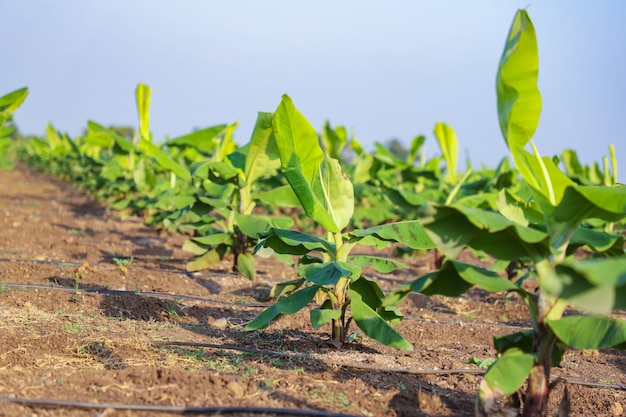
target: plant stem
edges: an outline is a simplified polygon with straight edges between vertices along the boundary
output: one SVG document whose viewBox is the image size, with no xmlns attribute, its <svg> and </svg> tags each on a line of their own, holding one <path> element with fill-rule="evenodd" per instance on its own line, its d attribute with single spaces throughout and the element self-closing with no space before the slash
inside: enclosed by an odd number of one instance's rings
<svg viewBox="0 0 626 417">
<path fill-rule="evenodd" d="M 556 338 L 549 328 L 541 322 L 535 330 L 533 345 L 533 351 L 536 355 L 536 361 L 531 370 L 528 380 L 527 392 L 524 404 L 523 413 L 523 417 L 542 417 L 546 415 L 547 406 L 549 398 L 549 384 L 553 350 L 556 342 Z"/>
</svg>

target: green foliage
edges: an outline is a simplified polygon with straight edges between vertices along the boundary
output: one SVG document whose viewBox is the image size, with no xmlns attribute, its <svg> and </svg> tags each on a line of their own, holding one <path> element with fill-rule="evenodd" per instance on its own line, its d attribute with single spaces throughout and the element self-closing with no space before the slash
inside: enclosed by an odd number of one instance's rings
<svg viewBox="0 0 626 417">
<path fill-rule="evenodd" d="M 216 152 L 211 160 L 195 163 L 191 168 L 192 176 L 207 187 L 199 187 L 190 205 L 180 212 L 196 210 L 195 216 L 188 216 L 184 224 L 195 229 L 200 236 L 192 238 L 185 243 L 184 249 L 192 252 L 196 255 L 187 265 L 187 270 L 194 271 L 205 269 L 220 261 L 230 252 L 233 256 L 233 269 L 250 279 L 254 278 L 256 273 L 253 259 L 248 250 L 256 245 L 258 235 L 272 227 L 290 227 L 293 223 L 289 217 L 258 215 L 252 213 L 257 204 L 263 180 L 275 175 L 280 165 L 279 157 L 272 127 L 272 113 L 259 113 L 250 142 L 244 146 L 224 156 L 220 150 L 230 149 L 233 135 L 224 135 L 221 142 L 216 147 Z M 214 212 L 214 217 L 206 217 L 201 213 Z"/>
<path fill-rule="evenodd" d="M 273 127 L 283 172 L 304 210 L 311 219 L 325 228 L 326 238 L 302 232 L 273 228 L 262 234 L 255 250 L 258 254 L 271 253 L 300 256 L 298 272 L 300 280 L 279 286 L 272 292 L 282 298 L 246 326 L 247 331 L 263 328 L 283 314 L 291 314 L 301 310 L 315 298 L 319 306 L 310 311 L 311 321 L 315 329 L 332 322 L 331 340 L 336 347 L 341 347 L 346 341 L 352 319 L 369 336 L 382 343 L 407 350 L 412 346 L 393 328 L 403 317 L 395 305 L 382 303 L 385 297 L 377 283 L 362 274 L 362 268 L 368 266 L 387 271 L 404 265 L 374 256 L 349 256 L 351 249 L 358 243 L 383 247 L 393 243 L 400 242 L 417 249 L 430 248 L 433 244 L 418 221 L 393 223 L 341 233 L 351 221 L 354 210 L 353 185 L 343 172 L 338 161 L 323 153 L 314 130 L 288 97 L 284 96 L 274 115 Z"/>
<path fill-rule="evenodd" d="M 426 204 L 420 208 L 421 220 L 431 239 L 447 258 L 440 270 L 425 275 L 388 295 L 385 300 L 394 305 L 413 290 L 429 295 L 439 294 L 458 296 L 474 285 L 490 291 L 514 291 L 525 301 L 532 319 L 532 331 L 495 339 L 499 356 L 486 374 L 479 393 L 479 408 L 489 404 L 493 395 L 512 395 L 527 380 L 527 394 L 522 415 L 543 415 L 549 389 L 550 367 L 558 364 L 566 348 L 595 348 L 624 345 L 624 324 L 622 320 L 600 316 L 573 316 L 561 318 L 568 305 L 601 315 L 626 306 L 626 262 L 623 236 L 582 227 L 587 220 L 615 222 L 626 218 L 626 188 L 612 185 L 578 185 L 558 169 L 552 158 L 542 158 L 531 139 L 538 123 L 542 100 L 537 88 L 538 56 L 534 29 L 526 11 L 520 10 L 515 16 L 499 66 L 497 78 L 498 112 L 502 133 L 524 182 L 517 195 L 513 190 L 503 190 L 498 194 L 496 211 L 457 204 Z M 465 247 L 489 254 L 498 260 L 518 262 L 524 260 L 531 265 L 538 288 L 538 293 L 528 291 L 521 283 L 528 275 L 513 283 L 489 270 L 463 264 L 452 259 Z M 569 260 L 566 256 L 582 246 L 599 254 L 599 258 L 580 261 Z M 533 153 L 523 149 L 529 142 Z M 570 157 L 569 163 L 575 166 L 575 160 Z"/>
<path fill-rule="evenodd" d="M 13 163 L 9 160 L 8 156 L 11 145 L 11 140 L 10 136 L 15 132 L 15 126 L 11 123 L 13 118 L 12 113 L 17 110 L 27 97 L 28 93 L 28 88 L 22 88 L 0 97 L 0 169 L 13 169 Z"/>
</svg>

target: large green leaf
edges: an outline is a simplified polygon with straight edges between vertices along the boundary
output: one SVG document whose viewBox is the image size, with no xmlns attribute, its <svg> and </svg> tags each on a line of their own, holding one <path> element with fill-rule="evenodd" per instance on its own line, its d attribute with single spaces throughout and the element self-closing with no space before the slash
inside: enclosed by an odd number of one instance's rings
<svg viewBox="0 0 626 417">
<path fill-rule="evenodd" d="M 386 319 L 382 317 L 364 301 L 362 295 L 350 288 L 347 293 L 351 300 L 350 308 L 353 318 L 359 327 L 367 335 L 383 344 L 394 347 L 408 350 L 412 349 L 412 345 L 402 337 L 398 331 L 392 327 Z"/>
<path fill-rule="evenodd" d="M 169 147 L 192 147 L 197 149 L 205 154 L 210 154 L 214 152 L 218 145 L 219 140 L 216 138 L 226 130 L 227 125 L 223 124 L 197 130 L 188 134 L 169 140 L 166 142 Z"/>
<path fill-rule="evenodd" d="M 624 256 L 624 236 L 582 227 L 578 227 L 575 231 L 570 240 L 567 252 L 569 254 L 573 253 L 578 247 L 587 246 L 595 252 L 605 254 L 609 256 Z"/>
<path fill-rule="evenodd" d="M 211 266 L 219 262 L 222 258 L 222 254 L 216 249 L 208 251 L 200 256 L 195 257 L 187 263 L 186 268 L 187 272 L 193 272 L 198 271 L 209 268 Z"/>
<path fill-rule="evenodd" d="M 584 220 L 590 218 L 596 218 L 611 222 L 620 220 L 626 216 L 626 187 L 622 186 L 571 186 L 566 189 L 560 203 L 552 213 L 552 217 L 557 221 L 572 224 L 579 224 Z"/>
<path fill-rule="evenodd" d="M 88 129 L 90 133 L 95 132 L 104 134 L 111 138 L 114 142 L 117 149 L 115 149 L 116 153 L 128 154 L 134 150 L 134 144 L 118 134 L 113 130 L 107 128 L 93 121 L 88 121 Z"/>
<path fill-rule="evenodd" d="M 343 267 L 340 262 L 330 261 L 332 262 L 308 264 L 301 265 L 299 269 L 299 275 L 304 277 L 306 281 L 317 285 L 321 287 L 335 285 L 339 278 L 352 275 L 352 270 Z"/>
<path fill-rule="evenodd" d="M 191 177 L 188 170 L 177 162 L 166 152 L 157 146 L 150 142 L 143 140 L 139 142 L 138 147 L 144 154 L 155 159 L 156 161 L 164 170 L 173 172 L 182 179 L 187 180 Z"/>
<path fill-rule="evenodd" d="M 549 242 L 548 235 L 544 232 L 509 221 L 503 216 L 497 213 L 469 207 L 431 205 L 424 208 L 422 215 L 422 222 L 436 246 L 440 250 L 449 258 L 454 258 L 465 247 L 483 251 L 499 259 L 513 260 L 525 256 L 529 256 L 539 258 L 549 252 Z"/>
<path fill-rule="evenodd" d="M 258 316 L 244 327 L 244 330 L 255 330 L 265 328 L 274 320 L 284 314 L 293 314 L 303 309 L 313 298 L 320 287 L 314 286 L 309 286 L 297 291 L 290 295 L 280 299 L 273 305 L 264 311 Z"/>
<path fill-rule="evenodd" d="M 449 183 L 454 184 L 456 183 L 456 173 L 458 157 L 458 142 L 455 131 L 448 124 L 441 122 L 437 122 L 434 129 L 435 136 L 438 142 L 447 165 L 447 172 L 446 179 Z"/>
<path fill-rule="evenodd" d="M 235 214 L 236 226 L 246 235 L 256 239 L 258 235 L 263 232 L 267 232 L 270 228 L 275 227 L 284 229 L 293 226 L 293 220 L 289 217 L 270 216 L 246 214 Z"/>
<path fill-rule="evenodd" d="M 524 353 L 533 353 L 533 343 L 535 335 L 533 329 L 526 329 L 518 332 L 495 336 L 494 339 L 494 346 L 497 352 L 500 354 L 512 349 L 516 349 L 520 350 Z M 561 341 L 557 341 L 552 352 L 552 366 L 558 366 L 561 362 L 563 356 L 569 347 Z"/>
<path fill-rule="evenodd" d="M 427 249 L 434 248 L 435 245 L 422 225 L 418 220 L 406 221 L 384 224 L 364 229 L 358 229 L 350 232 L 350 236 L 357 238 L 372 237 L 384 241 L 401 243 L 415 249 Z"/>
<path fill-rule="evenodd" d="M 207 247 L 214 246 L 224 243 L 230 243 L 234 237 L 229 233 L 216 233 L 206 236 L 192 238 L 191 240 L 199 244 L 207 246 Z"/>
<path fill-rule="evenodd" d="M 496 89 L 498 101 L 498 112 L 501 130 L 507 145 L 523 178 L 542 196 L 537 199 L 546 215 L 550 216 L 550 206 L 556 206 L 561 199 L 565 188 L 574 183 L 559 170 L 550 158 L 541 158 L 531 139 L 537 128 L 541 111 L 541 96 L 537 87 L 538 73 L 538 50 L 534 27 L 525 10 L 519 10 L 516 14 L 508 35 L 507 40 L 499 65 L 496 81 Z M 533 155 L 523 149 L 529 141 L 533 147 Z"/>
<path fill-rule="evenodd" d="M 274 114 L 273 125 L 276 142 L 278 146 L 283 173 L 291 186 L 308 216 L 331 232 L 338 232 L 347 225 L 352 213 L 354 203 L 352 185 L 342 172 L 338 163 L 331 158 L 325 157 L 320 147 L 317 133 L 307 120 L 295 107 L 289 97 L 285 95 Z"/>
<path fill-rule="evenodd" d="M 534 355 L 522 352 L 518 350 L 513 349 L 506 352 L 491 365 L 485 375 L 484 380 L 492 390 L 496 390 L 502 395 L 508 396 L 516 392 L 522 386 L 529 374 L 534 363 Z M 482 386 L 479 394 L 482 399 L 484 394 Z"/>
<path fill-rule="evenodd" d="M 388 273 L 394 271 L 398 269 L 409 269 L 408 265 L 393 259 L 380 257 L 376 256 L 362 255 L 356 255 L 352 256 L 348 256 L 347 262 L 356 265 L 363 267 L 370 267 L 381 273 Z"/>
<path fill-rule="evenodd" d="M 274 138 L 272 126 L 273 114 L 267 113 L 259 112 L 250 142 L 248 146 L 245 164 L 244 175 L 247 182 L 251 183 L 260 177 L 273 175 L 276 170 L 280 167 L 280 161 L 276 142 Z"/>
<path fill-rule="evenodd" d="M 542 213 L 534 201 L 526 202 L 517 196 L 513 195 L 508 189 L 503 189 L 498 194 L 497 201 L 498 211 L 509 220 L 520 225 L 527 226 L 530 224 L 543 224 L 545 220 Z"/>
<path fill-rule="evenodd" d="M 615 346 L 626 348 L 626 321 L 622 319 L 592 316 L 571 316 L 555 320 L 546 320 L 547 324 L 557 336 L 561 340 L 574 349 L 602 349 Z"/>
<path fill-rule="evenodd" d="M 333 320 L 340 320 L 342 311 L 333 309 L 332 303 L 330 300 L 326 300 L 322 305 L 314 309 L 310 310 L 310 318 L 312 325 L 315 329 L 318 329 L 325 324 Z"/>
<path fill-rule="evenodd" d="M 191 166 L 190 171 L 192 176 L 202 179 L 210 179 L 212 182 L 220 184 L 233 183 L 237 181 L 240 171 L 228 162 L 222 161 L 205 161 L 196 163 Z"/>
<path fill-rule="evenodd" d="M 626 309 L 626 257 L 598 259 L 589 259 L 572 262 L 565 262 L 556 266 L 554 272 L 544 277 L 541 284 L 544 291 L 553 296 L 564 299 L 573 305 L 591 312 L 601 314 L 606 314 L 616 309 Z"/>
<path fill-rule="evenodd" d="M 266 252 L 262 249 L 268 248 L 279 254 L 303 255 L 315 250 L 330 253 L 335 253 L 335 245 L 325 240 L 309 234 L 295 231 L 277 228 L 272 228 L 265 233 L 262 233 L 259 241 L 255 248 L 254 252 L 263 256 Z"/>
<path fill-rule="evenodd" d="M 294 192 L 294 191 L 290 185 L 285 185 L 255 194 L 253 197 L 266 204 L 278 207 L 300 207 L 300 202 Z"/>
<path fill-rule="evenodd" d="M 512 23 L 498 69 L 496 81 L 496 87 L 500 127 L 507 145 L 514 155 L 517 149 L 522 149 L 533 136 L 538 124 L 542 105 L 540 92 L 537 87 L 538 73 L 538 47 L 534 27 L 526 11 L 518 10 Z"/>
<path fill-rule="evenodd" d="M 441 295 L 457 297 L 464 293 L 474 285 L 491 292 L 512 291 L 521 291 L 519 287 L 505 278 L 500 276 L 495 272 L 490 270 L 452 260 L 446 260 L 438 271 L 434 272 L 428 273 L 406 285 L 399 287 L 388 294 L 385 298 L 384 305 L 398 305 L 410 292 L 419 292 L 426 295 Z"/>
<path fill-rule="evenodd" d="M 19 108 L 26 98 L 28 94 L 28 88 L 24 87 L 24 88 L 19 89 L 0 97 L 0 113 L 7 114 L 12 113 Z"/>
</svg>

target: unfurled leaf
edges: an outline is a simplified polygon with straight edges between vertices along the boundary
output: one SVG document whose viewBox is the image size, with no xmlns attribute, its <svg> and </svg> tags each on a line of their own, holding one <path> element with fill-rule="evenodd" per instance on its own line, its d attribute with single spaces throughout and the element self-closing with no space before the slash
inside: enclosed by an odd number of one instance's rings
<svg viewBox="0 0 626 417">
<path fill-rule="evenodd" d="M 528 329 L 517 332 L 494 337 L 494 347 L 498 353 L 503 353 L 507 351 L 515 349 L 524 353 L 533 354 L 533 344 L 534 334 L 532 329 Z M 561 362 L 561 360 L 566 351 L 568 346 L 561 341 L 557 341 L 553 349 L 551 361 L 552 366 L 558 366 Z"/>
<path fill-rule="evenodd" d="M 310 286 L 299 290 L 290 295 L 280 299 L 273 305 L 268 308 L 253 320 L 245 326 L 244 330 L 255 330 L 265 328 L 274 320 L 275 320 L 284 314 L 292 314 L 301 310 L 313 299 L 319 288 L 316 286 Z"/>
<path fill-rule="evenodd" d="M 209 268 L 211 266 L 219 262 L 222 258 L 221 254 L 216 250 L 211 250 L 202 255 L 194 258 L 187 263 L 186 268 L 187 271 L 192 272 L 198 271 Z"/>
<path fill-rule="evenodd" d="M 383 273 L 388 273 L 398 269 L 408 269 L 407 265 L 401 262 L 396 261 L 390 258 L 384 258 L 375 256 L 361 255 L 355 255 L 353 256 L 349 256 L 347 261 L 352 264 L 358 265 L 362 267 L 372 267 L 377 271 Z"/>
<path fill-rule="evenodd" d="M 522 385 L 529 375 L 534 362 L 535 356 L 518 350 L 513 349 L 506 352 L 491 365 L 484 376 L 485 381 L 491 389 L 495 389 L 505 396 L 515 393 Z"/>
<path fill-rule="evenodd" d="M 340 319 L 342 314 L 341 310 L 334 310 L 330 301 L 326 300 L 322 305 L 310 311 L 310 318 L 312 326 L 317 329 L 324 325 L 332 320 L 336 320 Z"/>
<path fill-rule="evenodd" d="M 556 266 L 554 272 L 544 277 L 542 284 L 542 289 L 551 295 L 565 300 L 575 306 L 593 313 L 604 314 L 610 313 L 615 309 L 626 309 L 626 257 L 598 259 L 589 259 L 573 262 L 565 262 Z"/>
<path fill-rule="evenodd" d="M 166 152 L 157 146 L 147 141 L 140 141 L 137 146 L 140 151 L 146 155 L 152 157 L 164 170 L 174 172 L 179 177 L 186 180 L 190 178 L 189 171 L 177 162 Z"/>
<path fill-rule="evenodd" d="M 299 269 L 299 275 L 304 277 L 306 281 L 322 287 L 323 286 L 330 286 L 335 285 L 339 278 L 351 276 L 353 270 L 342 267 L 341 262 L 331 261 L 332 262 L 308 264 L 302 265 Z"/>
<path fill-rule="evenodd" d="M 439 271 L 428 273 L 408 284 L 400 287 L 394 290 L 387 295 L 384 300 L 384 305 L 397 305 L 407 296 L 412 292 L 418 292 L 427 295 L 459 296 L 475 285 L 486 290 L 491 292 L 512 291 L 520 291 L 519 287 L 505 278 L 490 270 L 452 260 L 446 260 Z"/>
<path fill-rule="evenodd" d="M 553 212 L 552 216 L 556 221 L 563 222 L 570 224 L 580 224 L 584 219 L 595 218 L 611 222 L 618 221 L 626 216 L 626 187 L 614 186 L 573 186 L 567 188 L 559 204 Z"/>
<path fill-rule="evenodd" d="M 300 288 L 306 281 L 304 278 L 297 278 L 297 279 L 285 281 L 274 285 L 270 292 L 270 296 L 275 298 L 279 298 Z"/>
<path fill-rule="evenodd" d="M 351 183 L 343 173 L 337 161 L 329 157 L 325 157 L 319 145 L 317 133 L 307 120 L 295 107 L 289 97 L 285 95 L 282 100 L 274 115 L 273 123 L 274 133 L 280 156 L 283 173 L 294 191 L 307 215 L 328 230 L 335 233 L 341 231 L 348 223 L 352 215 L 354 203 L 354 195 Z"/>
<path fill-rule="evenodd" d="M 255 198 L 264 203 L 272 206 L 281 207 L 300 207 L 300 202 L 294 192 L 290 185 L 285 185 L 283 186 L 277 187 L 270 190 L 264 191 L 254 195 Z"/>
<path fill-rule="evenodd" d="M 348 290 L 348 294 L 351 300 L 351 310 L 353 318 L 361 330 L 370 337 L 378 341 L 383 344 L 394 347 L 408 350 L 412 349 L 412 345 L 401 336 L 389 323 L 389 322 L 380 315 L 366 303 L 363 300 L 362 295 L 353 290 Z"/>
<path fill-rule="evenodd" d="M 385 224 L 364 229 L 358 229 L 350 232 L 350 235 L 359 238 L 364 238 L 370 236 L 383 241 L 401 243 L 415 249 L 425 249 L 434 248 L 435 245 L 420 222 L 416 221 L 405 221 Z"/>
<path fill-rule="evenodd" d="M 437 247 L 449 258 L 454 258 L 465 247 L 483 251 L 499 259 L 515 260 L 525 256 L 529 256 L 538 258 L 549 253 L 549 238 L 545 232 L 511 222 L 498 213 L 468 207 L 431 205 L 423 210 L 422 224 Z"/>
<path fill-rule="evenodd" d="M 250 280 L 254 279 L 256 275 L 255 263 L 252 255 L 248 253 L 242 253 L 238 255 L 237 266 L 237 270 L 245 277 Z"/>
<path fill-rule="evenodd" d="M 23 88 L 19 89 L 0 97 L 0 113 L 7 114 L 12 113 L 19 108 L 26 98 L 28 94 L 28 88 Z"/>
<path fill-rule="evenodd" d="M 626 348 L 626 321 L 622 319 L 596 316 L 570 316 L 555 320 L 547 320 L 547 324 L 557 336 L 561 340 L 574 349 L 602 349 L 617 346 L 621 348 Z"/>
<path fill-rule="evenodd" d="M 191 147 L 200 151 L 205 155 L 210 155 L 215 152 L 219 142 L 218 136 L 224 133 L 227 126 L 226 124 L 222 124 L 198 130 L 183 136 L 178 137 L 167 141 L 168 147 Z"/>
<path fill-rule="evenodd" d="M 293 226 L 293 221 L 290 217 L 286 217 L 244 214 L 236 214 L 235 217 L 237 228 L 248 237 L 256 238 L 260 233 L 267 232 L 270 228 L 275 227 L 284 229 Z"/>
</svg>

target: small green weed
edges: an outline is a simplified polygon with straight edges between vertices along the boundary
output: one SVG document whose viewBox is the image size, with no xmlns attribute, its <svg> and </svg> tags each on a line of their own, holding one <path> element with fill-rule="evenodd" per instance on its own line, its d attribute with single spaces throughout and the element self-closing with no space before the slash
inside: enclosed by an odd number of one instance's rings
<svg viewBox="0 0 626 417">
<path fill-rule="evenodd" d="M 80 333 L 83 330 L 81 326 L 77 324 L 73 323 L 63 323 L 61 326 L 61 330 L 67 333 L 74 334 Z"/>
<path fill-rule="evenodd" d="M 479 368 L 486 369 L 490 367 L 495 361 L 495 359 L 491 358 L 480 359 L 475 357 L 471 357 L 468 362 L 470 364 L 476 364 Z"/>
<path fill-rule="evenodd" d="M 113 257 L 112 259 L 118 268 L 122 271 L 124 275 L 128 275 L 128 268 L 132 263 L 134 260 L 134 258 L 132 254 L 130 258 L 121 258 Z"/>
</svg>

